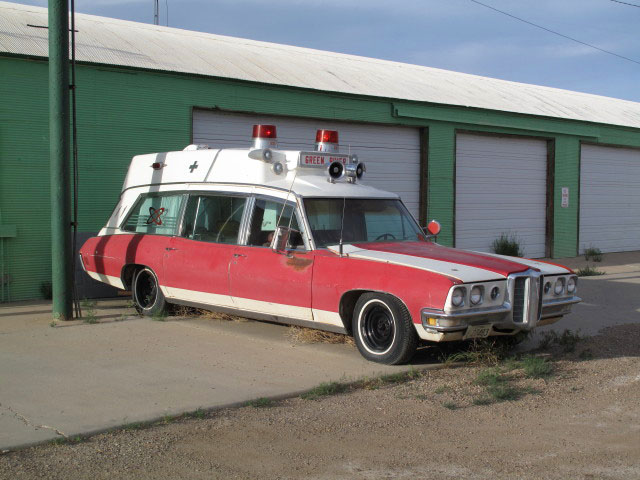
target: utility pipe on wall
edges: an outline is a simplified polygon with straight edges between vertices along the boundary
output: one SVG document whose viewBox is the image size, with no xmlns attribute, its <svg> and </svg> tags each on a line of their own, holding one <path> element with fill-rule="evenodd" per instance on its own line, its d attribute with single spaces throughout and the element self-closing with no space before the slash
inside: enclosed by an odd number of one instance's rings
<svg viewBox="0 0 640 480">
<path fill-rule="evenodd" d="M 69 114 L 69 42 L 68 7 L 67 0 L 49 0 L 48 5 L 49 29 L 49 122 L 50 144 L 51 218 L 52 250 L 52 281 L 53 299 L 52 312 L 54 319 L 71 320 L 73 291 L 72 280 L 70 171 L 69 164 L 70 157 Z"/>
</svg>

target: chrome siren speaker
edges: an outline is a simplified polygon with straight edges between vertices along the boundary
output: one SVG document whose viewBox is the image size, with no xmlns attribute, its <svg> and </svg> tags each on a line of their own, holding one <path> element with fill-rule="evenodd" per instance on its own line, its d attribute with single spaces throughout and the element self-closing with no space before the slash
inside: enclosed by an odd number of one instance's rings
<svg viewBox="0 0 640 480">
<path fill-rule="evenodd" d="M 344 165 L 338 161 L 333 161 L 329 166 L 327 170 L 329 177 L 329 181 L 334 181 L 342 177 L 344 173 Z"/>
<path fill-rule="evenodd" d="M 359 162 L 357 165 L 356 170 L 356 177 L 358 180 L 362 179 L 363 176 L 366 171 L 366 167 L 364 163 L 363 162 Z"/>
</svg>

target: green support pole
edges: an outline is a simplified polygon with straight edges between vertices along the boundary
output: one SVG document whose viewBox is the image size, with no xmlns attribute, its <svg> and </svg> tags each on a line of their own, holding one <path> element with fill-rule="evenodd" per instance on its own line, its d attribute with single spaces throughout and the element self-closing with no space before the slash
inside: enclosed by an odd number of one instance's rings
<svg viewBox="0 0 640 480">
<path fill-rule="evenodd" d="M 52 312 L 54 319 L 65 320 L 72 320 L 72 276 L 70 174 L 69 101 L 69 46 L 68 5 L 67 0 L 48 0 L 49 30 L 49 104 L 51 203 L 52 265 L 52 277 L 53 299 Z"/>
</svg>

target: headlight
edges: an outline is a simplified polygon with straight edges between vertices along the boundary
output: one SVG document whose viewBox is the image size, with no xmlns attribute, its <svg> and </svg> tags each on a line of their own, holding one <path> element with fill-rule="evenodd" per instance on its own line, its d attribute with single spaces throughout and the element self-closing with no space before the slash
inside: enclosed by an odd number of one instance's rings
<svg viewBox="0 0 640 480">
<path fill-rule="evenodd" d="M 548 294 L 550 292 L 551 288 L 551 282 L 547 281 L 544 286 L 544 294 Z"/>
<path fill-rule="evenodd" d="M 464 298 L 466 293 L 466 289 L 462 287 L 458 287 L 456 288 L 455 288 L 452 294 L 451 301 L 453 306 L 455 307 L 459 307 L 463 305 L 464 303 Z"/>
<path fill-rule="evenodd" d="M 500 293 L 500 291 L 499 287 L 496 286 L 492 288 L 491 293 L 490 295 L 492 300 L 496 300 L 498 297 Z"/>
<path fill-rule="evenodd" d="M 562 276 L 556 280 L 554 290 L 555 295 L 559 295 L 563 293 L 565 284 L 565 280 Z"/>
<path fill-rule="evenodd" d="M 475 286 L 471 289 L 470 298 L 470 303 L 473 305 L 477 305 L 481 303 L 482 303 L 483 297 L 483 288 L 479 286 Z"/>
<path fill-rule="evenodd" d="M 570 293 L 575 293 L 576 289 L 577 282 L 576 277 L 571 277 L 568 279 L 567 286 L 567 292 Z"/>
</svg>

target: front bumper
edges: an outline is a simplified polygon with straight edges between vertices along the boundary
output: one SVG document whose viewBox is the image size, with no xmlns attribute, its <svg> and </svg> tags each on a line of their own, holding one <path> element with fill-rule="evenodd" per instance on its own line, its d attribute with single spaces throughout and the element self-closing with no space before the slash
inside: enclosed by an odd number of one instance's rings
<svg viewBox="0 0 640 480">
<path fill-rule="evenodd" d="M 490 335 L 513 335 L 523 330 L 529 330 L 535 326 L 546 325 L 554 322 L 571 311 L 571 306 L 581 301 L 581 297 L 574 296 L 557 299 L 542 301 L 540 315 L 535 325 L 525 322 L 517 322 L 513 321 L 511 304 L 505 303 L 499 307 L 472 309 L 454 312 L 447 312 L 440 310 L 426 308 L 421 311 L 421 325 L 424 332 L 420 332 L 423 339 L 435 341 L 447 341 L 463 339 L 466 331 L 470 326 L 491 325 Z"/>
</svg>

